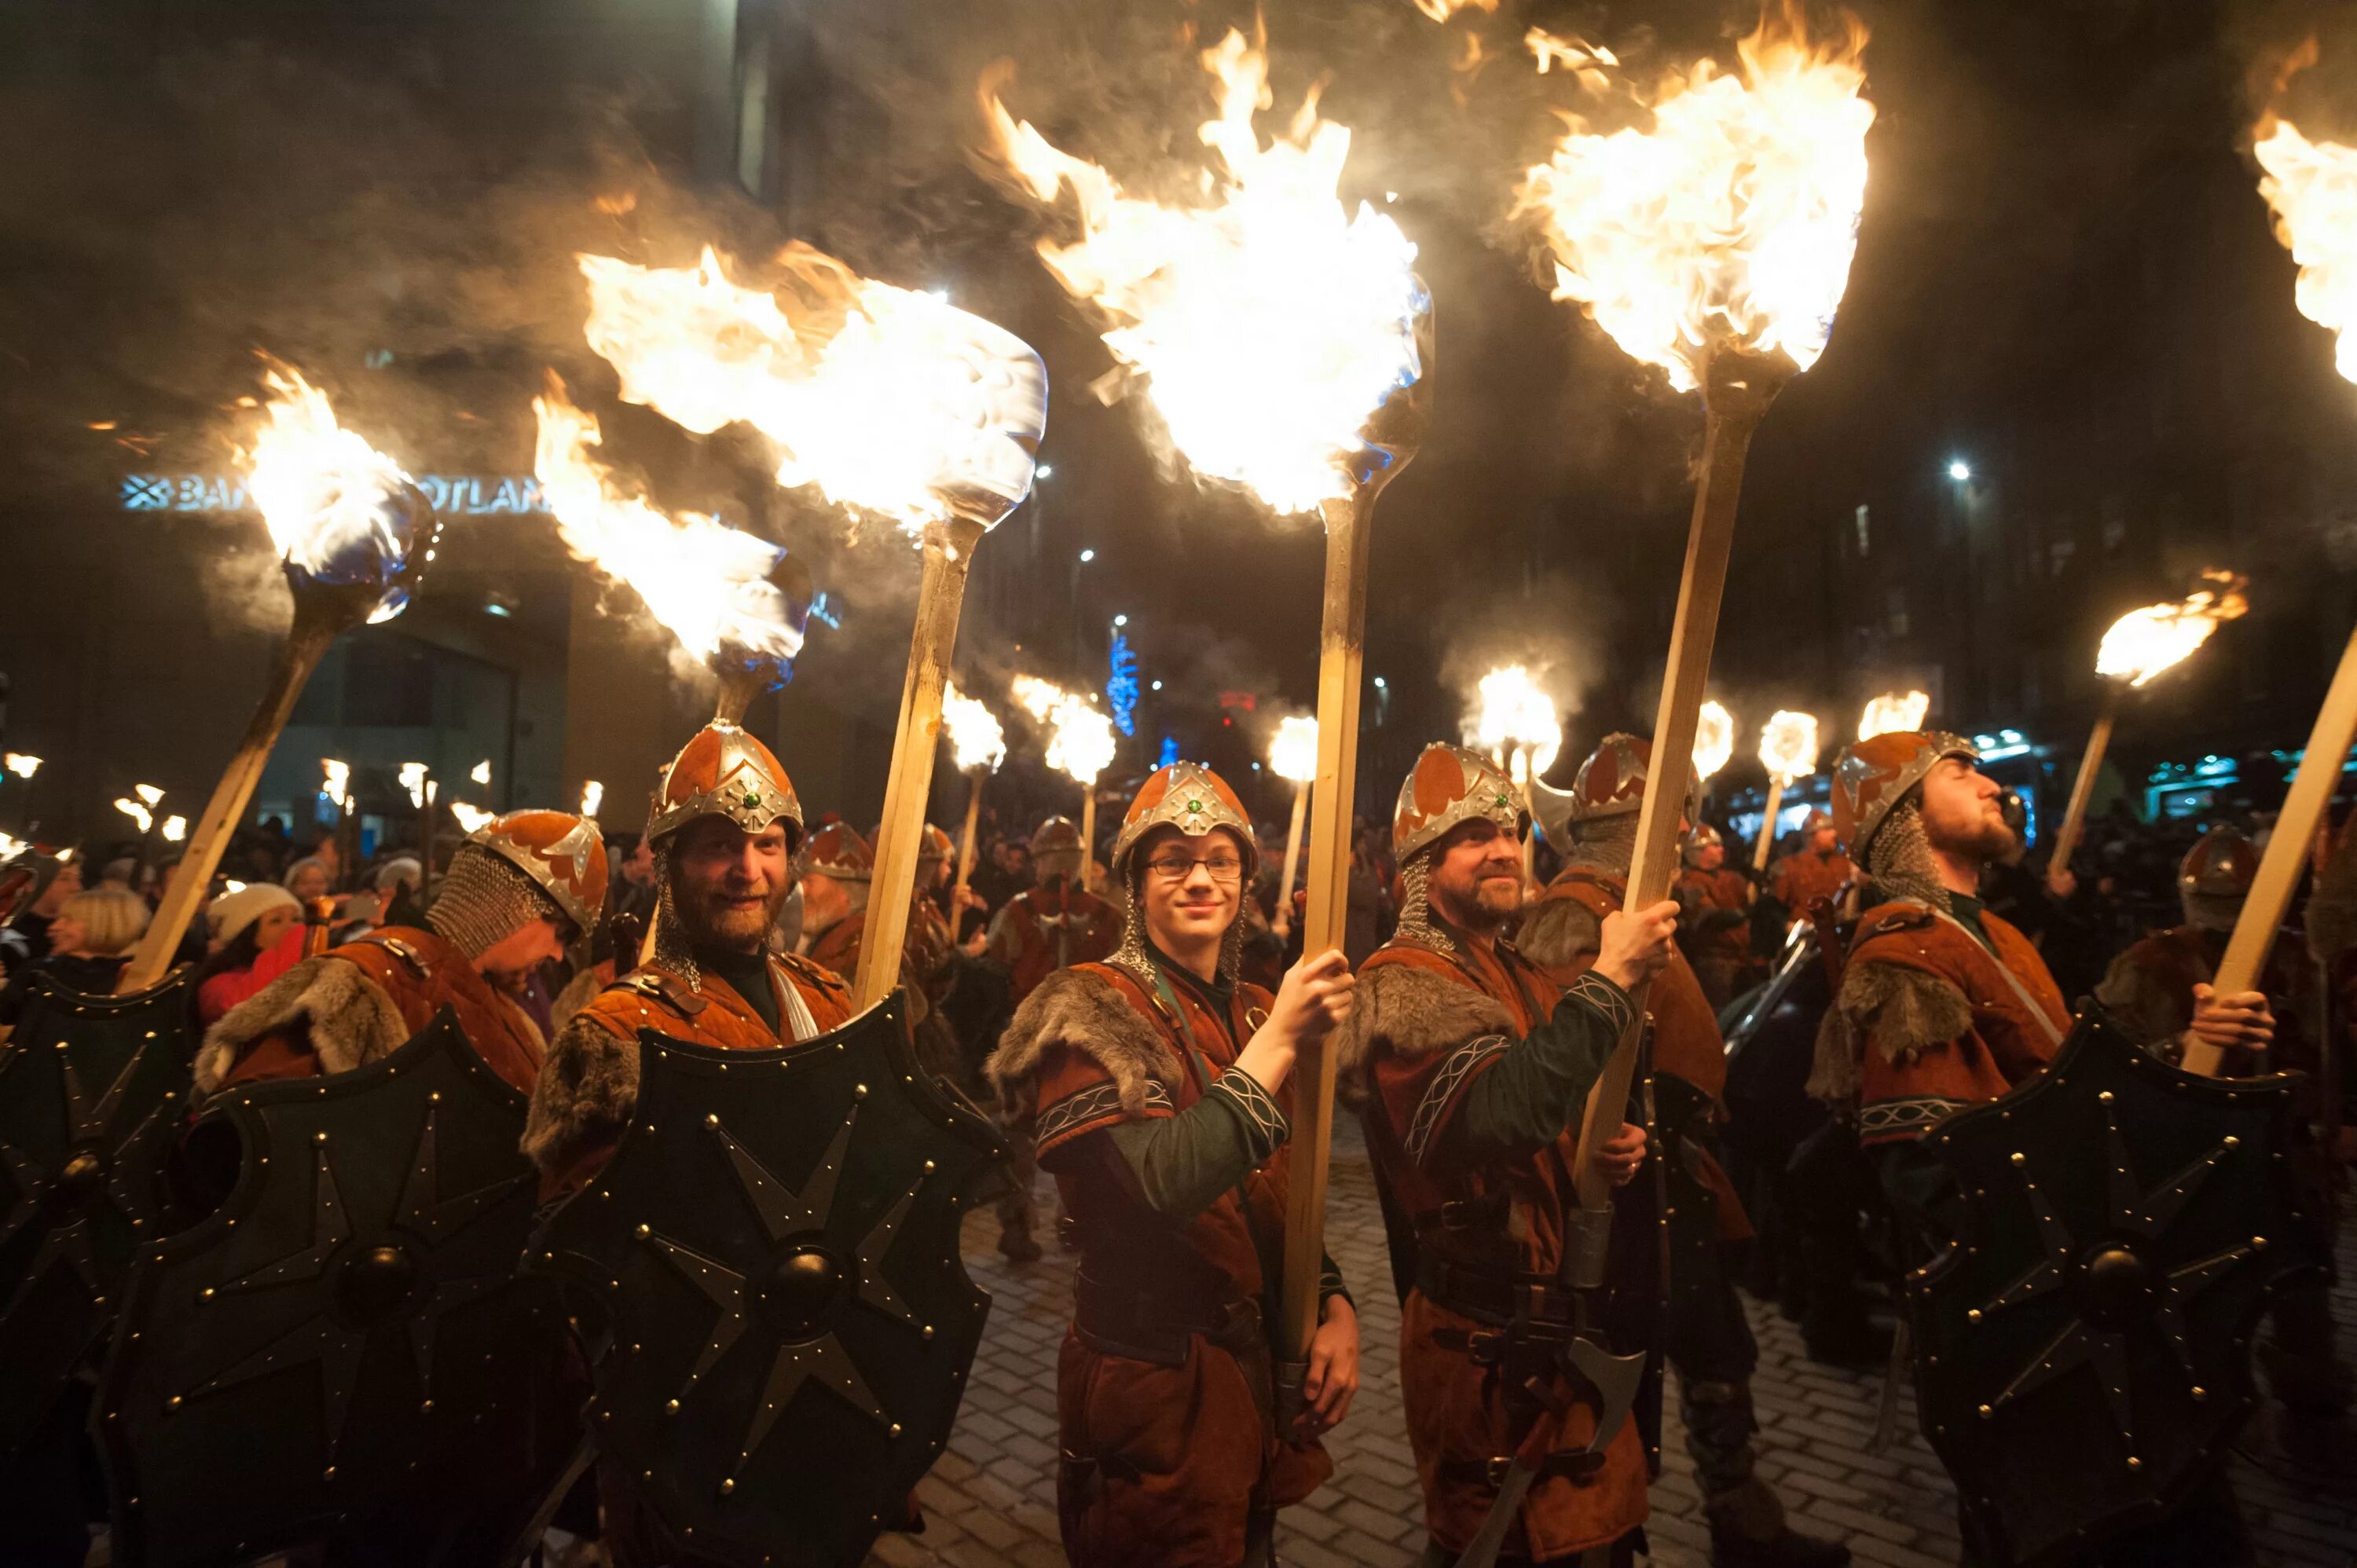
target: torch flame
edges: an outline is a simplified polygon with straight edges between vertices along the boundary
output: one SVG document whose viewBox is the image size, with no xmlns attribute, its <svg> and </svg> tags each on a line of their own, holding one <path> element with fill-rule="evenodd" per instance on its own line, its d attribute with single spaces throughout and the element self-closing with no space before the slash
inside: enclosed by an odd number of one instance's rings
<svg viewBox="0 0 2357 1568">
<path fill-rule="evenodd" d="M 1903 693 L 1888 693 L 1870 699 L 1863 710 L 1858 729 L 1858 740 L 1863 741 L 1882 734 L 1912 732 L 1920 729 L 1928 713 L 1930 702 L 1929 694 L 1918 689 Z"/>
<path fill-rule="evenodd" d="M 2097 674 L 2125 680 L 2131 689 L 2138 689 L 2185 659 L 2206 641 L 2221 621 L 2240 618 L 2247 610 L 2244 577 L 2224 571 L 2204 571 L 2201 580 L 2213 585 L 2195 592 L 2181 603 L 2156 605 L 2132 611 L 2116 620 L 2104 636 L 2097 656 Z"/>
<path fill-rule="evenodd" d="M 30 779 L 44 763 L 42 758 L 34 755 L 8 752 L 0 757 L 0 763 L 4 763 L 7 771 L 21 779 Z"/>
<path fill-rule="evenodd" d="M 1735 722 L 1729 711 L 1716 700 L 1704 702 L 1699 710 L 1693 759 L 1697 782 L 1709 779 L 1731 759 L 1735 744 Z"/>
<path fill-rule="evenodd" d="M 423 809 L 426 800 L 426 764 L 420 762 L 404 762 L 397 768 L 397 779 L 401 787 L 407 791 L 413 808 Z"/>
<path fill-rule="evenodd" d="M 1562 736 L 1556 703 L 1525 667 L 1518 664 L 1493 669 L 1478 682 L 1479 703 L 1465 725 L 1467 743 L 1512 768 L 1515 783 L 1526 783 L 1529 778 L 1547 771 L 1559 751 Z"/>
<path fill-rule="evenodd" d="M 769 580 L 786 553 L 781 548 L 702 514 L 683 513 L 675 519 L 623 489 L 588 451 L 602 439 L 597 419 L 571 404 L 561 382 L 552 372 L 544 394 L 533 402 L 539 421 L 535 470 L 563 540 L 572 553 L 631 588 L 688 653 L 710 661 L 726 646 L 759 659 L 791 662 L 803 641 L 784 594 Z"/>
<path fill-rule="evenodd" d="M 400 466 L 338 422 L 327 396 L 293 368 L 264 354 L 264 381 L 273 394 L 249 448 L 242 455 L 248 469 L 247 487 L 281 554 L 291 568 L 330 584 L 373 583 L 387 586 L 371 621 L 389 620 L 407 604 L 407 587 L 393 583 L 419 542 L 408 499 L 416 491 Z"/>
<path fill-rule="evenodd" d="M 153 815 L 146 807 L 130 797 L 117 797 L 113 803 L 115 809 L 133 819 L 142 834 L 147 833 L 153 823 Z"/>
<path fill-rule="evenodd" d="M 148 784 L 135 784 L 134 791 L 144 802 L 152 807 L 159 803 L 166 792 L 160 788 Z"/>
<path fill-rule="evenodd" d="M 1046 373 L 1036 353 L 1015 336 L 935 296 L 862 278 L 836 260 L 797 243 L 777 258 L 786 281 L 777 292 L 730 282 L 719 255 L 707 246 L 698 266 L 662 270 L 586 253 L 577 259 L 589 285 L 588 343 L 620 373 L 623 395 L 701 435 L 741 420 L 760 431 L 777 448 L 780 486 L 814 485 L 831 502 L 899 522 L 912 534 L 954 513 L 990 527 L 1028 495 L 1046 413 Z"/>
<path fill-rule="evenodd" d="M 945 686 L 942 705 L 942 728 L 951 744 L 954 764 L 962 772 L 995 768 L 1003 760 L 1006 749 L 1003 728 L 996 718 L 982 702 L 959 692 L 952 682 Z"/>
<path fill-rule="evenodd" d="M 1535 214 L 1556 259 L 1555 298 L 1578 301 L 1631 358 L 1662 367 L 1680 391 L 1696 387 L 1711 348 L 1729 344 L 1763 355 L 1781 350 L 1803 371 L 1822 355 L 1847 280 L 1868 171 L 1863 141 L 1876 112 L 1860 95 L 1865 26 L 1845 11 L 1837 37 L 1812 40 L 1794 0 L 1781 0 L 1738 46 L 1738 70 L 1727 75 L 1707 59 L 1669 73 L 1648 92 L 1629 91 L 1631 102 L 1651 111 L 1652 127 L 1597 134 L 1575 115 L 1548 162 L 1528 169 L 1513 212 Z M 1541 35 L 1540 60 L 1567 63 L 1592 86 L 1608 81 L 1609 53 Z"/>
<path fill-rule="evenodd" d="M 1052 683 L 1033 676 L 1017 673 L 1010 682 L 1010 694 L 1017 704 L 1036 722 L 1046 722 L 1056 703 L 1067 694 Z"/>
<path fill-rule="evenodd" d="M 2265 172 L 2259 192 L 2276 214 L 2275 233 L 2299 266 L 2294 299 L 2300 313 L 2336 334 L 2336 368 L 2344 378 L 2357 382 L 2357 338 L 2348 329 L 2357 325 L 2357 148 L 2331 141 L 2310 142 L 2293 124 L 2270 114 L 2262 122 L 2253 151 Z"/>
<path fill-rule="evenodd" d="M 1271 741 L 1268 754 L 1270 766 L 1278 776 L 1295 783 L 1310 783 L 1316 776 L 1318 746 L 1318 724 L 1314 715 L 1289 715 L 1282 718 Z"/>
<path fill-rule="evenodd" d="M 168 817 L 164 821 L 160 831 L 162 838 L 167 842 L 178 843 L 185 840 L 188 825 L 185 816 L 176 814 Z"/>
<path fill-rule="evenodd" d="M 1060 769 L 1084 785 L 1092 785 L 1115 755 L 1116 740 L 1110 718 L 1080 697 L 1067 693 L 1048 716 L 1051 733 L 1045 757 L 1048 766 Z"/>
<path fill-rule="evenodd" d="M 1761 765 L 1776 781 L 1786 786 L 1815 770 L 1819 748 L 1818 724 L 1813 714 L 1779 709 L 1764 725 L 1760 736 L 1759 757 Z"/>
<path fill-rule="evenodd" d="M 1470 8 L 1494 14 L 1498 7 L 1499 0 L 1411 0 L 1415 7 L 1433 21 L 1446 23 L 1458 12 Z"/>
<path fill-rule="evenodd" d="M 496 820 L 496 812 L 474 807 L 465 801 L 452 801 L 449 809 L 464 832 L 471 835 Z"/>
<path fill-rule="evenodd" d="M 1006 69 L 985 75 L 980 88 L 988 156 L 1005 166 L 1034 199 L 1052 204 L 1064 186 L 1076 197 L 1081 238 L 1068 245 L 1042 239 L 1041 260 L 1071 295 L 1092 305 L 1112 354 L 1141 379 L 1171 445 L 1198 475 L 1246 489 L 1278 513 L 1301 512 L 1353 492 L 1352 467 L 1366 460 L 1361 427 L 1390 394 L 1423 374 L 1415 332 L 1430 302 L 1412 270 L 1416 251 L 1393 221 L 1362 203 L 1353 217 L 1335 195 L 1352 134 L 1348 128 L 1318 118 L 1314 92 L 1265 149 L 1252 120 L 1271 104 L 1265 48 L 1232 30 L 1200 61 L 1218 80 L 1216 116 L 1199 128 L 1215 166 L 1201 175 L 1202 201 L 1178 208 L 1126 193 L 1103 168 L 1059 150 L 999 101 Z"/>
<path fill-rule="evenodd" d="M 341 809 L 349 809 L 350 768 L 349 763 L 334 759 L 322 759 L 323 782 L 320 793 Z"/>
<path fill-rule="evenodd" d="M 595 779 L 585 780 L 582 790 L 579 814 L 585 817 L 594 817 L 602 805 L 604 787 L 601 781 Z"/>
<path fill-rule="evenodd" d="M 492 769 L 490 760 L 485 757 L 469 773 L 470 780 L 479 785 L 489 787 L 492 780 Z"/>
</svg>

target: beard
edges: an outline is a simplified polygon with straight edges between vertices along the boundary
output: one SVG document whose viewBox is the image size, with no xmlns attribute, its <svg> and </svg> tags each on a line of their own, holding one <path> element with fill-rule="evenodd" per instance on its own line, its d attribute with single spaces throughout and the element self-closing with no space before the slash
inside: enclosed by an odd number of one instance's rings
<svg viewBox="0 0 2357 1568">
<path fill-rule="evenodd" d="M 1512 875 L 1484 876 L 1475 884 L 1475 906 L 1485 915 L 1501 919 L 1519 912 L 1523 904 L 1523 885 L 1518 869 Z"/>
<path fill-rule="evenodd" d="M 744 952 L 756 951 L 765 943 L 791 890 L 791 883 L 775 888 L 757 906 L 747 908 L 734 902 L 742 895 L 723 883 L 695 885 L 675 878 L 672 889 L 673 908 L 692 947 L 716 949 Z"/>
<path fill-rule="evenodd" d="M 1998 817 L 1992 814 L 1977 814 L 1961 822 L 1950 822 L 1925 817 L 1923 822 L 1926 839 L 1935 851 L 1984 863 L 2000 860 L 2014 851 L 2018 842 L 2012 830 Z"/>
</svg>

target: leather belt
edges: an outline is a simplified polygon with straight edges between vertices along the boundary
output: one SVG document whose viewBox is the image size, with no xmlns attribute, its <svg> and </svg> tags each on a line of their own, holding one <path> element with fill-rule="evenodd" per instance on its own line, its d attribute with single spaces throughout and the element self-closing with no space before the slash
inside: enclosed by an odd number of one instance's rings
<svg viewBox="0 0 2357 1568">
<path fill-rule="evenodd" d="M 1182 1365 L 1186 1361 L 1191 1337 L 1200 1335 L 1211 1344 L 1240 1356 L 1259 1348 L 1265 1355 L 1259 1305 L 1249 1300 L 1221 1301 L 1170 1289 L 1131 1285 L 1094 1277 L 1083 1267 L 1075 1280 L 1074 1330 L 1083 1341 L 1101 1352 L 1167 1366 Z"/>
<path fill-rule="evenodd" d="M 1534 1277 L 1493 1274 L 1462 1268 L 1426 1251 L 1419 1260 L 1417 1288 L 1433 1303 L 1462 1316 L 1500 1326 L 1516 1324 L 1571 1325 L 1576 1321 L 1577 1306 L 1573 1293 L 1556 1282 Z"/>
</svg>

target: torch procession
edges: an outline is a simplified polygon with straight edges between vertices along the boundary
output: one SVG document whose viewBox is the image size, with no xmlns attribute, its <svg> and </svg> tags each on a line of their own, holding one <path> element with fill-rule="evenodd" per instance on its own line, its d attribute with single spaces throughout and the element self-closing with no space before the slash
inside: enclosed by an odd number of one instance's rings
<svg viewBox="0 0 2357 1568">
<path fill-rule="evenodd" d="M 328 5 L 27 6 L 10 24 L 0 562 L 0 1563 L 125 1568 L 2330 1568 L 2357 1552 L 2357 15 L 2287 4 L 1521 5 L 1445 0 L 1313 5 Z"/>
</svg>

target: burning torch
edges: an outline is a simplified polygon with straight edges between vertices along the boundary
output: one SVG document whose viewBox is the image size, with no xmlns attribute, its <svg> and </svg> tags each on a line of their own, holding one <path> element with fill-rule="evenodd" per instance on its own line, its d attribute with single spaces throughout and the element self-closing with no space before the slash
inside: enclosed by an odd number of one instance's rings
<svg viewBox="0 0 2357 1568">
<path fill-rule="evenodd" d="M 264 380 L 273 395 L 244 458 L 248 488 L 279 552 L 293 602 L 293 622 L 278 650 L 262 701 L 212 795 L 188 834 L 181 875 L 174 879 L 118 984 L 123 993 L 144 990 L 163 979 L 308 676 L 338 635 L 364 622 L 383 622 L 401 613 L 434 551 L 440 528 L 428 500 L 396 463 L 338 424 L 328 398 L 293 368 L 265 356 Z"/>
<path fill-rule="evenodd" d="M 1078 239 L 1041 241 L 1041 261 L 1091 310 L 1119 368 L 1102 383 L 1114 393 L 1140 388 L 1157 413 L 1157 433 L 1199 478 L 1246 490 L 1277 515 L 1320 513 L 1327 539 L 1314 775 L 1303 951 L 1313 956 L 1341 944 L 1350 862 L 1372 513 L 1380 491 L 1413 457 L 1428 423 L 1433 346 L 1430 295 L 1414 271 L 1415 248 L 1391 220 L 1362 203 L 1353 214 L 1335 194 L 1350 150 L 1350 128 L 1319 118 L 1313 100 L 1264 145 L 1254 116 L 1269 100 L 1265 48 L 1232 30 L 1198 58 L 1216 81 L 1216 115 L 1199 129 L 1214 167 L 1189 171 L 1202 200 L 1178 208 L 1127 191 L 1103 168 L 1058 149 L 998 100 L 1007 70 L 993 70 L 980 88 L 988 155 L 1034 202 L 1053 205 L 1069 188 L 1077 210 Z M 1316 1326 L 1336 1059 L 1323 1042 L 1305 1046 L 1296 1069 L 1292 1169 L 1278 1337 L 1288 1361 L 1300 1363 Z"/>
<path fill-rule="evenodd" d="M 1315 776 L 1318 750 L 1317 719 L 1307 715 L 1289 715 L 1282 718 L 1269 746 L 1270 769 L 1295 786 L 1276 904 L 1275 929 L 1281 940 L 1291 929 L 1293 889 L 1308 799 Z"/>
<path fill-rule="evenodd" d="M 733 284 L 717 254 L 707 248 L 696 267 L 658 270 L 597 255 L 579 258 L 591 296 L 587 339 L 620 373 L 622 394 L 702 435 L 741 421 L 766 436 L 777 453 L 780 486 L 813 489 L 829 503 L 898 523 L 921 543 L 922 567 L 911 645 L 876 851 L 868 920 L 855 991 L 861 1008 L 879 1003 L 896 983 L 942 718 L 942 696 L 973 553 L 985 533 L 1028 496 L 1046 418 L 1047 378 L 1038 354 L 1015 336 L 933 295 L 860 277 L 835 260 L 796 243 L 776 257 L 777 288 Z M 776 684 L 773 666 L 764 661 L 753 673 Z"/>
<path fill-rule="evenodd" d="M 1685 782 L 1674 760 L 1691 754 L 1711 656 L 1746 455 L 1757 425 L 1783 383 L 1821 357 L 1846 283 L 1867 180 L 1864 138 L 1876 112 L 1861 96 L 1864 26 L 1844 13 L 1838 37 L 1813 41 L 1798 14 L 1772 7 L 1738 48 L 1738 69 L 1730 74 L 1706 60 L 1641 94 L 1620 79 L 1609 55 L 1534 34 L 1541 59 L 1578 59 L 1582 83 L 1627 95 L 1631 109 L 1651 108 L 1650 126 L 1600 134 L 1575 117 L 1548 161 L 1527 171 L 1515 211 L 1538 217 L 1556 262 L 1555 296 L 1578 302 L 1631 358 L 1662 367 L 1675 388 L 1702 391 L 1707 417 L 1701 470 L 1652 746 L 1661 765 L 1647 779 L 1625 906 L 1632 911 L 1665 897 L 1674 870 Z M 1634 1031 L 1612 1058 L 1588 1101 L 1575 1176 L 1583 1206 L 1595 1210 L 1609 1202 L 1609 1184 L 1592 1154 L 1620 1125 L 1637 1060 Z"/>
<path fill-rule="evenodd" d="M 1735 741 L 1735 721 L 1730 712 L 1715 699 L 1704 702 L 1699 709 L 1693 757 L 1696 788 L 1700 791 L 1732 758 Z"/>
<path fill-rule="evenodd" d="M 1793 782 L 1815 771 L 1819 750 L 1818 725 L 1813 714 L 1781 710 L 1773 714 L 1761 730 L 1759 757 L 1770 782 L 1754 856 L 1754 871 L 1765 871 L 1775 838 L 1775 826 L 1783 793 Z"/>
<path fill-rule="evenodd" d="M 1911 732 L 1920 730 L 1930 709 L 1930 696 L 1920 689 L 1903 693 L 1887 693 L 1870 699 L 1862 711 L 1857 735 L 1861 742 L 1883 734 Z"/>
<path fill-rule="evenodd" d="M 1116 754 L 1117 743 L 1110 719 L 1087 699 L 1031 676 L 1016 676 L 1011 688 L 1017 703 L 1049 731 L 1044 758 L 1048 767 L 1065 773 L 1084 788 L 1081 831 L 1082 849 L 1082 887 L 1088 888 L 1095 862 L 1096 780 Z"/>
<path fill-rule="evenodd" d="M 1531 780 L 1547 771 L 1559 753 L 1562 734 L 1556 703 L 1524 666 L 1518 664 L 1491 669 L 1477 684 L 1478 702 L 1465 726 L 1469 746 L 1489 753 L 1523 793 L 1524 813 L 1533 815 Z M 1523 846 L 1524 883 L 1534 882 L 1535 834 L 1525 836 Z"/>
<path fill-rule="evenodd" d="M 1005 757 L 1004 730 L 996 718 L 984 703 L 959 692 L 952 682 L 945 686 L 942 702 L 942 726 L 952 746 L 953 763 L 970 782 L 955 886 L 961 889 L 967 887 L 975 861 L 979 802 L 985 781 Z"/>
<path fill-rule="evenodd" d="M 2097 673 L 2105 680 L 2103 701 L 2073 783 L 2064 818 L 2057 832 L 2049 863 L 2050 879 L 2067 872 L 2083 829 L 2088 805 L 2126 692 L 2139 689 L 2199 650 L 2221 622 L 2245 614 L 2244 578 L 2231 573 L 2212 570 L 2201 575 L 2206 586 L 2178 604 L 2157 605 L 2129 612 L 2113 624 L 2102 639 L 2097 657 Z"/>
</svg>

